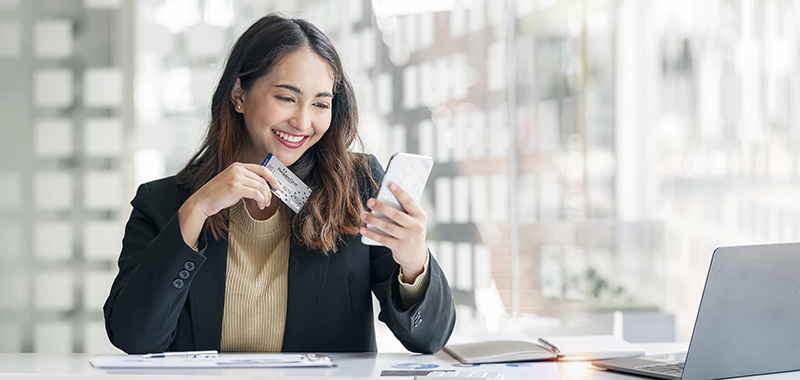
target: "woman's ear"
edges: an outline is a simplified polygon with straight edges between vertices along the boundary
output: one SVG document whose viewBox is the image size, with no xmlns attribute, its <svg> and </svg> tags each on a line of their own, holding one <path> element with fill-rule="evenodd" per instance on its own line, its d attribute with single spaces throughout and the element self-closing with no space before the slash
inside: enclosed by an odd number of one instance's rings
<svg viewBox="0 0 800 380">
<path fill-rule="evenodd" d="M 244 101 L 244 92 L 241 86 L 240 78 L 237 77 L 236 81 L 231 92 L 231 100 L 234 107 L 235 111 L 239 113 L 243 113 Z"/>
</svg>

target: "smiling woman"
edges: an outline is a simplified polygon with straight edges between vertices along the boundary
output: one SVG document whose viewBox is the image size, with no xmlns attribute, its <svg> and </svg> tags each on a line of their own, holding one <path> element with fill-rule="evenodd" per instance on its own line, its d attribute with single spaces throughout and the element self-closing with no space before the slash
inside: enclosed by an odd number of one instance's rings
<svg viewBox="0 0 800 380">
<path fill-rule="evenodd" d="M 333 45 L 321 31 L 307 21 L 270 15 L 254 23 L 235 43 L 212 100 L 210 125 L 203 145 L 177 175 L 141 185 L 132 203 L 134 207 L 126 228 L 118 273 L 104 308 L 107 332 L 112 343 L 128 353 L 210 349 L 251 352 L 284 351 L 376 351 L 371 293 L 381 302 L 381 318 L 406 348 L 419 353 L 440 351 L 454 328 L 455 312 L 449 286 L 440 266 L 426 248 L 426 212 L 396 185 L 391 189 L 406 211 L 398 211 L 374 198 L 383 172 L 375 157 L 348 150 L 357 137 L 357 102 Z M 280 187 L 272 173 L 259 164 L 269 153 L 276 157 L 313 190 L 309 198 L 297 215 L 274 199 L 269 187 Z M 364 221 L 392 231 L 392 236 L 381 236 L 361 226 Z M 385 247 L 362 245 L 359 234 L 382 241 Z M 367 207 L 387 215 L 390 221 L 374 220 Z"/>
<path fill-rule="evenodd" d="M 274 214 L 279 205 L 270 203 L 267 182 L 243 184 L 243 190 L 252 196 L 210 197 L 217 202 L 193 202 L 208 198 L 202 187 L 235 162 L 260 163 L 268 153 L 272 153 L 313 189 L 326 189 L 313 192 L 307 205 L 293 221 L 295 225 L 292 232 L 310 248 L 333 252 L 340 235 L 358 233 L 362 203 L 359 199 L 360 189 L 352 174 L 360 172 L 369 173 L 369 157 L 347 151 L 350 144 L 357 139 L 357 108 L 353 91 L 334 46 L 321 31 L 305 20 L 268 16 L 258 21 L 241 36 L 234 46 L 212 100 L 210 129 L 203 146 L 176 177 L 178 183 L 200 193 L 181 209 L 182 233 L 191 247 L 205 220 L 215 240 L 226 232 L 227 208 L 243 197 L 250 212 L 264 219 Z M 250 174 L 250 178 L 256 180 L 257 174 Z"/>
</svg>

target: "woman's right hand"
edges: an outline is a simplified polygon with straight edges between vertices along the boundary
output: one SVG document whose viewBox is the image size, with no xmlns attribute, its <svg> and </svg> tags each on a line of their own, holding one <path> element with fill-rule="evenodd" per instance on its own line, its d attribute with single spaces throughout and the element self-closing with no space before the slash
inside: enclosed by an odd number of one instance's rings
<svg viewBox="0 0 800 380">
<path fill-rule="evenodd" d="M 231 206 L 243 198 L 253 199 L 261 210 L 270 205 L 272 193 L 270 192 L 269 185 L 275 188 L 279 188 L 278 182 L 272 173 L 268 171 L 266 167 L 257 164 L 243 163 L 237 163 L 232 164 L 209 181 L 190 197 L 187 203 L 193 202 L 206 218 L 216 214 L 222 210 Z"/>
<path fill-rule="evenodd" d="M 263 166 L 256 164 L 236 162 L 232 164 L 209 181 L 188 198 L 179 211 L 179 217 L 182 235 L 187 245 L 191 247 L 195 247 L 204 223 L 207 218 L 233 205 L 241 199 L 246 198 L 254 200 L 260 210 L 270 206 L 272 194 L 269 187 L 278 188 L 280 187 L 274 175 Z"/>
</svg>

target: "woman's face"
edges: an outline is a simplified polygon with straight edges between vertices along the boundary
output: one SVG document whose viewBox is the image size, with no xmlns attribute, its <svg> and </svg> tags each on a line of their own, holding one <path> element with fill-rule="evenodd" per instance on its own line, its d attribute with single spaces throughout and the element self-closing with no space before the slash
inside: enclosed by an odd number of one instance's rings
<svg viewBox="0 0 800 380">
<path fill-rule="evenodd" d="M 270 73 L 259 79 L 249 91 L 243 92 L 238 78 L 232 93 L 233 104 L 237 112 L 242 113 L 251 143 L 251 150 L 248 158 L 250 162 L 261 163 L 268 153 L 271 153 L 287 166 L 292 164 L 321 139 L 330 126 L 332 114 L 333 82 L 332 70 L 324 59 L 306 47 L 287 55 Z"/>
</svg>

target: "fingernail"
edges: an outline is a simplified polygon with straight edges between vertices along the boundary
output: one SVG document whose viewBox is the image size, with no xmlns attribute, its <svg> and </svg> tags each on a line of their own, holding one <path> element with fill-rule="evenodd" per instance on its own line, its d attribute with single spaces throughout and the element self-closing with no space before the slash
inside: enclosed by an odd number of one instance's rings
<svg viewBox="0 0 800 380">
<path fill-rule="evenodd" d="M 397 185 L 393 182 L 389 184 L 390 191 L 391 190 L 395 190 L 397 189 Z"/>
<path fill-rule="evenodd" d="M 367 213 L 366 212 L 362 212 L 361 215 L 361 219 L 365 221 L 366 221 L 367 217 Z"/>
<path fill-rule="evenodd" d="M 367 206 L 371 208 L 375 206 L 376 203 L 374 199 L 370 199 L 367 203 Z"/>
</svg>

